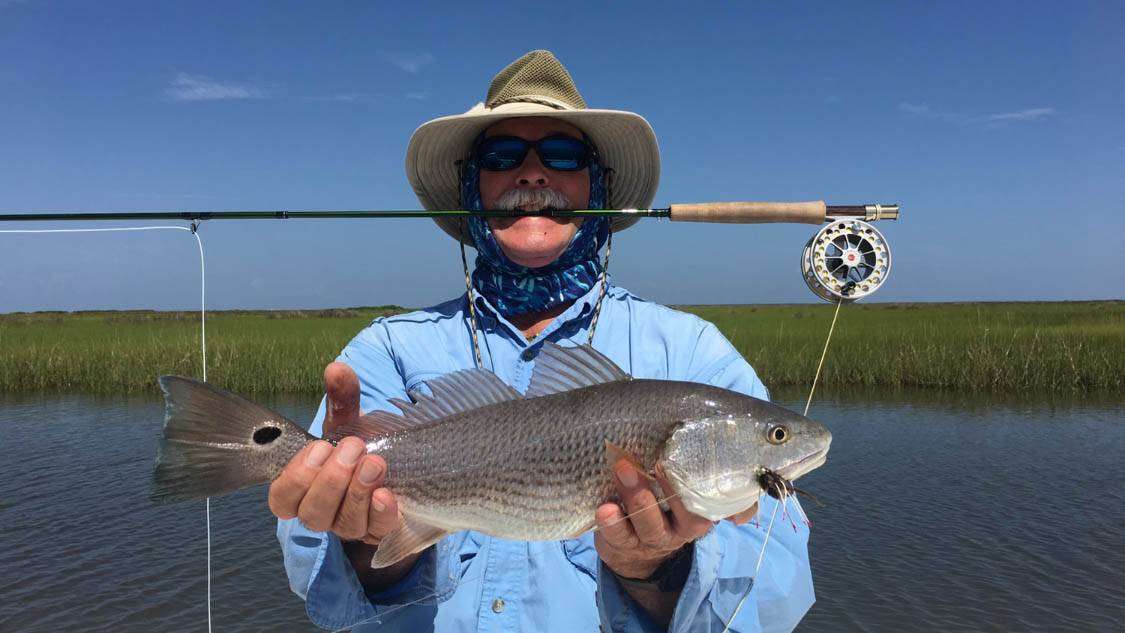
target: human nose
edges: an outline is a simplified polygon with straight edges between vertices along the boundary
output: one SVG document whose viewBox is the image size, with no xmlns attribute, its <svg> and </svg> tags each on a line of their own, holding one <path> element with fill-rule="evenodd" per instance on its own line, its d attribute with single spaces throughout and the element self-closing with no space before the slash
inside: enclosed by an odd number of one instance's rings
<svg viewBox="0 0 1125 633">
<path fill-rule="evenodd" d="M 549 177 L 548 172 L 539 159 L 537 154 L 534 148 L 529 148 L 528 152 L 524 160 L 519 167 L 516 174 L 517 184 L 522 187 L 546 187 L 549 183 Z"/>
</svg>

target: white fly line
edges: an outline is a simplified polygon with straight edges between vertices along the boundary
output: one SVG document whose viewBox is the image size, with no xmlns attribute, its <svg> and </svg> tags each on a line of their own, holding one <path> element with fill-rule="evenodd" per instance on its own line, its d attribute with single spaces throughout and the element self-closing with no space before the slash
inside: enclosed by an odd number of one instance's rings
<svg viewBox="0 0 1125 633">
<path fill-rule="evenodd" d="M 737 604 L 729 619 L 724 626 L 723 633 L 727 633 L 738 615 L 757 581 L 759 572 L 764 558 L 766 546 L 769 542 L 777 512 L 778 506 L 783 506 L 792 498 L 796 508 L 808 525 L 808 520 L 795 494 L 791 495 L 783 490 L 779 490 L 779 502 L 774 506 L 758 558 L 750 585 Z M 837 302 L 833 317 L 810 389 L 804 410 L 803 415 L 807 417 L 819 377 L 823 368 L 828 349 L 843 301 L 841 297 Z"/>
<path fill-rule="evenodd" d="M 205 324 L 206 310 L 205 262 L 203 246 L 196 223 L 189 227 L 175 226 L 106 227 L 102 228 L 76 229 L 8 229 L 0 230 L 0 234 L 45 234 L 80 233 L 133 232 L 163 230 L 187 231 L 194 237 L 198 248 L 200 267 L 200 345 L 202 365 L 202 379 L 205 383 L 207 379 L 206 334 Z M 208 632 L 212 632 L 211 595 L 212 574 L 211 565 L 210 500 L 208 497 L 205 501 L 205 515 L 207 554 L 207 594 L 206 599 Z"/>
</svg>

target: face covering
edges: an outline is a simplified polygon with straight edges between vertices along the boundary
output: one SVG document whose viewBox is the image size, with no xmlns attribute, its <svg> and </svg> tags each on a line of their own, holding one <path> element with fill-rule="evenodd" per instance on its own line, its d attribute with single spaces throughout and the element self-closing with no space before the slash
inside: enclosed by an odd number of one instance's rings
<svg viewBox="0 0 1125 633">
<path fill-rule="evenodd" d="M 473 286 L 505 317 L 547 309 L 576 300 L 592 289 L 600 279 L 603 267 L 597 255 L 608 239 L 610 222 L 608 217 L 590 217 L 585 219 L 565 251 L 553 262 L 541 268 L 527 268 L 508 259 L 495 239 L 486 218 L 472 216 L 468 221 L 469 231 L 478 253 L 472 277 Z M 479 167 L 476 149 L 483 138 L 483 133 L 475 140 L 473 153 L 464 165 L 461 181 L 461 203 L 465 210 L 482 210 L 479 186 Z M 607 202 L 606 173 L 596 156 L 588 168 L 590 173 L 589 209 L 604 209 Z"/>
</svg>

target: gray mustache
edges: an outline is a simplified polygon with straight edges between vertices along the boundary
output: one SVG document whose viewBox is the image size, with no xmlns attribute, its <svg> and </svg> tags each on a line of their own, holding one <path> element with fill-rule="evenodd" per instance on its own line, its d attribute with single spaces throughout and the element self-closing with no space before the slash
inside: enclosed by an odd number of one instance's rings
<svg viewBox="0 0 1125 633">
<path fill-rule="evenodd" d="M 567 196 L 556 190 L 548 188 L 540 189 L 513 189 L 506 192 L 498 199 L 495 205 L 498 210 L 514 210 L 521 207 L 536 206 L 540 208 L 550 208 L 558 210 L 571 208 L 570 202 Z"/>
</svg>

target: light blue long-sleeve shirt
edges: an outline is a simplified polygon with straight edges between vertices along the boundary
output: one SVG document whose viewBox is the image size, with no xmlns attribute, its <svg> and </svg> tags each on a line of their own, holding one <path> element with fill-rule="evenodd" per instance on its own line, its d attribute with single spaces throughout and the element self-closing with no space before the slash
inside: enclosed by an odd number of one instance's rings
<svg viewBox="0 0 1125 633">
<path fill-rule="evenodd" d="M 511 541 L 473 532 L 453 533 L 425 552 L 413 570 L 393 588 L 378 594 L 365 593 L 335 534 L 310 531 L 295 519 L 279 522 L 278 533 L 292 590 L 306 600 L 307 614 L 315 624 L 328 629 L 354 628 L 360 631 L 523 631 L 527 632 L 650 631 L 659 630 L 598 559 L 590 531 L 576 539 L 548 542 Z M 713 325 L 691 315 L 640 299 L 611 284 L 604 299 L 592 345 L 636 378 L 686 380 L 723 387 L 765 399 L 769 394 L 751 367 Z M 425 380 L 475 366 L 464 296 L 425 310 L 375 320 L 349 343 L 340 356 L 359 376 L 362 410 L 395 410 L 386 400 L 406 397 L 408 389 L 426 391 Z M 695 544 L 691 571 L 681 593 L 669 631 L 721 631 L 750 585 L 765 533 L 765 520 L 738 526 L 724 520 Z M 731 632 L 791 631 L 814 601 L 805 525 L 779 521 L 774 526 L 756 583 L 730 628 Z M 476 301 L 483 366 L 520 392 L 526 391 L 542 341 L 586 343 L 598 291 L 597 287 L 556 318 L 532 343 L 480 297 Z M 759 503 L 759 517 L 770 517 L 776 501 L 765 495 Z M 320 436 L 326 406 L 322 403 L 310 432 Z"/>
</svg>

